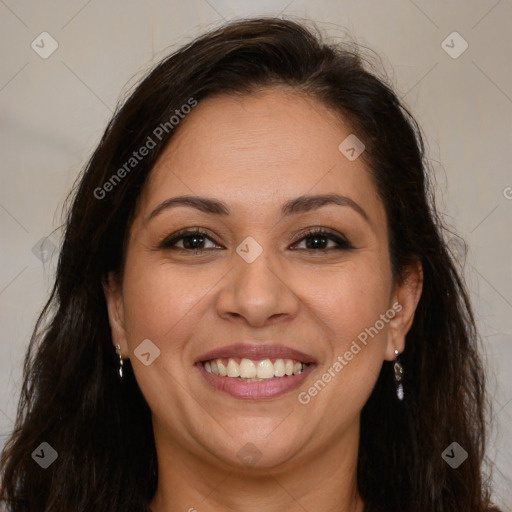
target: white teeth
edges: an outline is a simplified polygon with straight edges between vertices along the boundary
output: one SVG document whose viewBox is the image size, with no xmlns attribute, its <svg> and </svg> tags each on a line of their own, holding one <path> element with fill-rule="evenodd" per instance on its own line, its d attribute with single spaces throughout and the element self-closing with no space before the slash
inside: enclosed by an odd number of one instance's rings
<svg viewBox="0 0 512 512">
<path fill-rule="evenodd" d="M 230 377 L 239 377 L 240 375 L 240 366 L 234 360 L 230 358 L 227 367 L 227 376 Z"/>
<path fill-rule="evenodd" d="M 245 378 L 252 378 L 256 377 L 257 373 L 256 367 L 253 361 L 249 359 L 243 358 L 240 363 L 240 377 Z"/>
<path fill-rule="evenodd" d="M 227 376 L 227 370 L 223 363 L 220 359 L 217 359 L 217 364 L 220 377 L 221 376 Z"/>
<path fill-rule="evenodd" d="M 270 360 L 269 359 L 265 359 L 265 360 L 260 361 L 257 366 L 257 377 L 263 379 L 269 379 L 274 377 L 274 366 Z"/>
<path fill-rule="evenodd" d="M 207 372 L 217 375 L 235 378 L 239 378 L 246 381 L 255 381 L 271 379 L 275 377 L 279 378 L 299 374 L 306 368 L 306 364 L 289 359 L 276 359 L 274 363 L 269 359 L 266 359 L 256 362 L 246 358 L 241 359 L 240 363 L 237 363 L 235 359 L 229 358 L 227 366 L 224 364 L 222 358 L 204 362 L 203 365 Z"/>
<path fill-rule="evenodd" d="M 276 359 L 273 366 L 274 366 L 274 376 L 277 377 L 283 377 L 285 374 L 285 364 L 283 360 L 281 359 Z"/>
</svg>

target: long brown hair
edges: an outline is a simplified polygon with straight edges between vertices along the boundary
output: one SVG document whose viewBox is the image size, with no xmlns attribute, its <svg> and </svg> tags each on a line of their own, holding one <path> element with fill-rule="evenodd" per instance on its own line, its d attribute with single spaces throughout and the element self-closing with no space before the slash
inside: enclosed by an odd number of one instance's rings
<svg viewBox="0 0 512 512">
<path fill-rule="evenodd" d="M 272 18 L 236 21 L 200 37 L 157 64 L 117 110 L 78 181 L 69 212 L 53 291 L 35 327 L 24 365 L 24 379 L 15 428 L 3 452 L 0 496 L 14 512 L 50 511 L 55 512 L 145 510 L 155 492 L 158 474 L 150 411 L 134 377 L 129 361 L 124 362 L 125 379 L 119 381 L 101 280 L 110 271 L 122 272 L 127 238 L 138 199 L 153 166 L 177 129 L 169 121 L 182 106 L 217 94 L 250 93 L 269 86 L 287 86 L 319 100 L 346 119 L 367 146 L 363 155 L 387 213 L 392 271 L 397 280 L 402 279 L 409 262 L 419 257 L 423 266 L 424 287 L 402 357 L 406 397 L 403 403 L 395 399 L 391 363 L 385 361 L 374 389 L 362 412 L 357 474 L 359 490 L 369 512 L 388 510 L 395 512 L 482 512 L 491 510 L 488 482 L 483 476 L 488 407 L 478 337 L 469 299 L 460 272 L 443 240 L 444 226 L 435 206 L 420 128 L 385 81 L 371 72 L 355 46 L 325 44 L 319 35 L 299 23 Z M 59 453 L 56 461 L 44 471 L 30 456 L 42 441 L 50 444 Z M 468 453 L 468 460 L 455 470 L 440 455 L 455 440 Z M 136 150 L 146 144 L 150 136 L 155 144 L 146 156 L 131 167 L 125 167 Z"/>
</svg>

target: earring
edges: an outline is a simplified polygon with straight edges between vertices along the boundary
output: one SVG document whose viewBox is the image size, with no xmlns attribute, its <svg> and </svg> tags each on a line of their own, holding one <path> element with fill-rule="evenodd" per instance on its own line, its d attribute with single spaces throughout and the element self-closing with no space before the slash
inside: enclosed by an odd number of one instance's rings
<svg viewBox="0 0 512 512">
<path fill-rule="evenodd" d="M 402 381 L 404 372 L 404 369 L 401 363 L 399 355 L 398 350 L 394 350 L 396 358 L 394 365 L 394 374 L 396 389 L 397 396 L 400 401 L 402 401 L 404 397 L 404 393 Z"/>
<path fill-rule="evenodd" d="M 123 378 L 123 371 L 122 369 L 123 365 L 123 361 L 122 357 L 120 344 L 117 344 L 116 348 L 116 352 L 119 356 L 119 374 L 120 378 Z"/>
</svg>

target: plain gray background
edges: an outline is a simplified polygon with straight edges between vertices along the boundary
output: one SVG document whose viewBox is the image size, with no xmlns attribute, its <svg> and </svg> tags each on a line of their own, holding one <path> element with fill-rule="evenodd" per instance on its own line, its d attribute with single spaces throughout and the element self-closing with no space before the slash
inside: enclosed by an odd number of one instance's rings
<svg viewBox="0 0 512 512">
<path fill-rule="evenodd" d="M 0 44 L 3 52 L 0 73 L 0 122 L 2 159 L 0 197 L 0 447 L 13 423 L 21 380 L 22 359 L 36 318 L 48 295 L 56 263 L 60 232 L 51 233 L 61 224 L 61 206 L 77 174 L 96 145 L 120 95 L 156 61 L 201 32 L 233 18 L 254 15 L 276 15 L 314 20 L 328 36 L 342 38 L 347 31 L 353 39 L 378 52 L 397 92 L 423 127 L 438 190 L 437 202 L 446 219 L 470 245 L 465 271 L 484 341 L 496 427 L 487 455 L 495 462 L 495 498 L 506 511 L 512 511 L 512 261 L 509 254 L 512 247 L 512 178 L 509 147 L 512 141 L 512 75 L 510 65 L 512 6 L 510 0 L 430 1 L 255 0 L 129 1 L 74 0 L 34 1 L 0 0 Z M 459 239 L 452 238 L 449 243 L 463 261 Z M 59 47 L 48 56 L 53 44 Z"/>
</svg>

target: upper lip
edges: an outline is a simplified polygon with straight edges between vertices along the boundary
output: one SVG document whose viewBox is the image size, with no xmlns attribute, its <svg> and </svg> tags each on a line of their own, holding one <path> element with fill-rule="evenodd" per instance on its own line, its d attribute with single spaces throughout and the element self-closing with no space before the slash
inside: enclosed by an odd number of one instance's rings
<svg viewBox="0 0 512 512">
<path fill-rule="evenodd" d="M 212 350 L 198 357 L 195 362 L 197 363 L 207 361 L 214 359 L 218 359 L 234 357 L 245 358 L 253 360 L 271 359 L 276 358 L 290 359 L 305 363 L 314 363 L 315 359 L 310 355 L 292 348 L 283 345 L 271 344 L 266 344 L 259 342 L 258 344 L 250 343 L 242 343 L 225 346 Z"/>
</svg>

